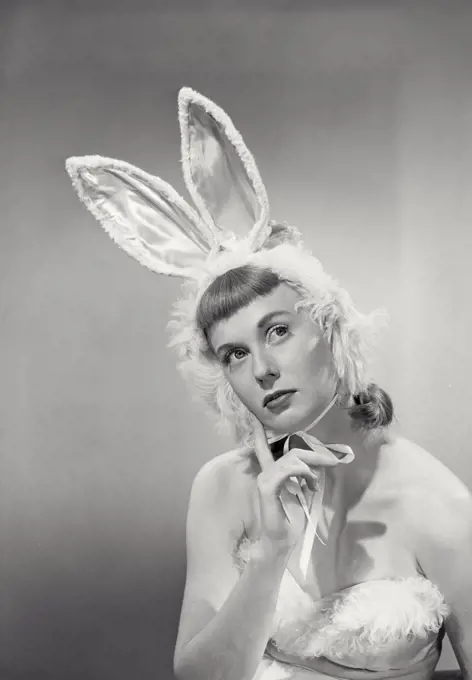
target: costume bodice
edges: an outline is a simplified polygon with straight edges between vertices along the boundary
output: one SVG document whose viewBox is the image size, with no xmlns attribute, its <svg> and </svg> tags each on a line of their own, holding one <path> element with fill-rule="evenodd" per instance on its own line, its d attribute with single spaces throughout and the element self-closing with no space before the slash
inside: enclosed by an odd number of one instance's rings
<svg viewBox="0 0 472 680">
<path fill-rule="evenodd" d="M 302 667 L 310 667 L 310 660 L 328 660 L 346 672 L 338 677 L 354 677 L 356 670 L 365 670 L 369 677 L 390 677 L 389 671 L 399 671 L 391 675 L 408 674 L 408 669 L 426 666 L 434 668 L 439 656 L 438 648 L 444 619 L 449 611 L 440 592 L 432 582 L 420 575 L 403 578 L 373 580 L 351 586 L 315 601 L 297 582 L 287 568 L 281 583 L 269 647 L 289 659 L 296 658 Z M 241 543 L 235 556 L 237 566 L 242 570 L 249 557 L 252 544 L 247 538 Z M 259 676 L 265 680 L 292 677 L 284 674 Z"/>
</svg>

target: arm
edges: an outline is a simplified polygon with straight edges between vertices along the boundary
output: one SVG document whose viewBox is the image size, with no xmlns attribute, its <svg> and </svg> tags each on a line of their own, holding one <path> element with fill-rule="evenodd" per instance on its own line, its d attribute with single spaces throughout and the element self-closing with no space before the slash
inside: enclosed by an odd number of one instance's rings
<svg viewBox="0 0 472 680">
<path fill-rule="evenodd" d="M 257 457 L 262 469 L 257 476 L 257 488 L 260 514 L 260 536 L 257 550 L 253 553 L 240 579 L 232 559 L 235 544 L 241 533 L 243 509 L 249 507 L 247 477 L 228 455 L 215 459 L 203 467 L 194 482 L 190 499 L 187 528 L 187 579 L 174 663 L 175 673 L 180 680 L 251 680 L 259 665 L 269 638 L 280 586 L 286 566 L 300 534 L 295 522 L 289 521 L 280 501 L 280 494 L 290 477 L 304 479 L 312 490 L 316 490 L 317 476 L 313 468 L 339 465 L 338 457 L 323 447 L 312 451 L 293 449 L 274 463 L 261 425 L 255 425 Z"/>
<path fill-rule="evenodd" d="M 447 475 L 441 492 L 429 498 L 427 503 L 423 504 L 423 512 L 418 513 L 417 554 L 419 563 L 428 578 L 438 586 L 451 610 L 450 616 L 446 619 L 446 630 L 462 673 L 463 680 L 472 680 L 472 499 L 470 494 L 457 478 Z"/>
<path fill-rule="evenodd" d="M 253 677 L 261 660 L 268 640 L 279 589 L 288 558 L 288 551 L 274 551 L 269 542 L 262 543 L 260 551 L 254 554 L 240 578 L 232 559 L 232 553 L 242 528 L 240 516 L 231 518 L 231 508 L 240 510 L 242 494 L 235 498 L 236 474 L 220 457 L 205 465 L 195 478 L 190 498 L 187 525 L 187 577 L 174 662 L 175 673 L 179 680 L 248 680 Z"/>
</svg>

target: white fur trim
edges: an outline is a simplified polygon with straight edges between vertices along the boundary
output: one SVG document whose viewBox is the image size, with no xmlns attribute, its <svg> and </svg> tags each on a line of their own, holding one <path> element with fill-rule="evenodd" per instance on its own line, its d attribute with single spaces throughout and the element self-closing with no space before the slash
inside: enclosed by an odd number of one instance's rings
<svg viewBox="0 0 472 680">
<path fill-rule="evenodd" d="M 263 659 L 259 665 L 255 675 L 253 676 L 252 680 L 295 680 L 300 673 L 300 670 L 286 664 L 282 664 L 274 660 L 267 659 Z"/>
<path fill-rule="evenodd" d="M 281 651 L 304 658 L 324 657 L 330 660 L 355 667 L 357 661 L 369 659 L 381 665 L 383 657 L 390 660 L 397 655 L 408 660 L 408 655 L 420 659 L 422 650 L 426 655 L 434 641 L 449 610 L 439 590 L 432 582 L 421 576 L 369 581 L 328 596 L 317 602 L 299 587 L 289 572 L 285 572 L 280 589 L 271 639 Z M 254 545 L 245 539 L 240 546 L 235 556 L 236 565 L 242 570 L 250 557 Z"/>
</svg>

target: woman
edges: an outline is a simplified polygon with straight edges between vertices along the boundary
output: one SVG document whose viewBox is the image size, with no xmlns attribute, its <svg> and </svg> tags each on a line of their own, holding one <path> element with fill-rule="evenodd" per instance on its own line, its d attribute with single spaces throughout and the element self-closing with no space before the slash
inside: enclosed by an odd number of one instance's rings
<svg viewBox="0 0 472 680">
<path fill-rule="evenodd" d="M 187 577 L 175 657 L 175 671 L 179 680 L 260 680 L 334 678 L 356 679 L 402 677 L 419 680 L 432 677 L 447 630 L 464 678 L 472 678 L 472 504 L 469 492 L 449 470 L 421 448 L 388 432 L 394 412 L 389 397 L 368 376 L 368 350 L 378 317 L 360 315 L 348 296 L 301 244 L 296 230 L 270 221 L 267 196 L 254 160 L 228 116 L 205 97 L 184 87 L 179 96 L 184 177 L 198 214 L 167 184 L 126 163 L 94 156 L 68 159 L 67 169 L 81 198 L 112 237 L 130 255 L 155 272 L 184 278 L 183 297 L 176 305 L 172 328 L 182 371 L 225 423 L 233 426 L 241 446 L 205 464 L 194 481 L 189 505 L 187 539 Z"/>
</svg>

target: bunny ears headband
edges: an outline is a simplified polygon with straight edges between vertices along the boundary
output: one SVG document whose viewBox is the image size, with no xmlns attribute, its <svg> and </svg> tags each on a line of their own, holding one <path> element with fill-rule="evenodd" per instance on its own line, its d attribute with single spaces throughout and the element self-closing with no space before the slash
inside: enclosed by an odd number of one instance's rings
<svg viewBox="0 0 472 680">
<path fill-rule="evenodd" d="M 182 164 L 185 183 L 197 209 L 192 208 L 167 182 L 125 162 L 98 156 L 71 157 L 66 161 L 66 168 L 81 200 L 118 245 L 141 264 L 158 273 L 198 281 L 206 261 L 222 250 L 224 243 L 238 235 L 240 243 L 253 253 L 260 248 L 271 232 L 267 194 L 253 157 L 230 119 L 220 107 L 190 88 L 182 88 L 179 94 L 178 105 L 181 136 Z"/>
<path fill-rule="evenodd" d="M 205 357 L 206 341 L 195 320 L 199 298 L 208 285 L 221 274 L 235 267 L 250 263 L 272 269 L 285 280 L 299 283 L 306 292 L 304 304 L 312 313 L 313 320 L 321 323 L 330 340 L 344 392 L 356 395 L 366 384 L 366 352 L 368 345 L 368 332 L 373 326 L 373 319 L 357 312 L 348 295 L 323 269 L 319 261 L 302 247 L 298 232 L 293 228 L 270 221 L 267 193 L 253 157 L 228 115 L 213 102 L 190 88 L 182 88 L 179 93 L 178 101 L 183 173 L 186 186 L 196 208 L 191 207 L 168 183 L 126 162 L 94 155 L 68 158 L 66 169 L 81 200 L 115 242 L 142 265 L 159 274 L 179 277 L 184 280 L 183 297 L 176 303 L 171 324 L 172 343 L 180 353 L 180 368 L 197 390 L 219 415 L 222 425 L 232 424 L 240 437 L 250 432 L 250 416 L 233 392 L 220 367 Z"/>
</svg>

